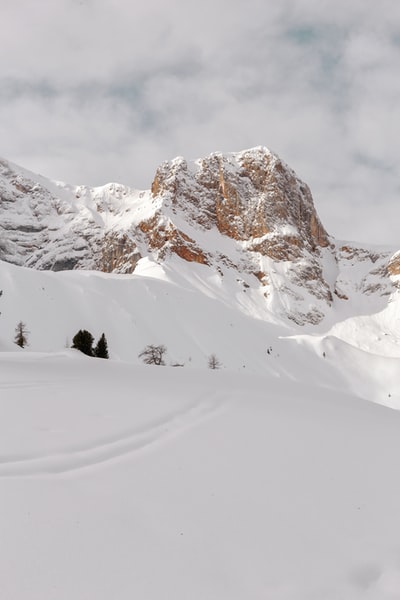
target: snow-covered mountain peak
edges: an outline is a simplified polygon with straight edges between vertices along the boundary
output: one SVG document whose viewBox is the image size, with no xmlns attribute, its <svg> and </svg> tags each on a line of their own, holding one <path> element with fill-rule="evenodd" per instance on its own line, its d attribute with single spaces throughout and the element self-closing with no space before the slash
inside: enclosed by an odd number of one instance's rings
<svg viewBox="0 0 400 600">
<path fill-rule="evenodd" d="M 338 244 L 328 235 L 317 214 L 309 187 L 275 154 L 262 146 L 227 155 L 217 152 L 191 162 L 179 157 L 161 164 L 157 170 L 150 190 L 138 191 L 118 183 L 110 183 L 100 187 L 75 186 L 48 180 L 5 161 L 0 161 L 0 258 L 12 263 L 44 270 L 93 269 L 106 272 L 133 273 L 142 257 L 163 264 L 172 261 L 176 269 L 182 261 L 199 263 L 222 278 L 231 272 L 236 281 L 243 282 L 248 296 L 277 318 L 288 319 L 297 324 L 319 323 L 340 303 L 351 305 L 353 296 L 362 294 L 367 303 L 371 297 L 385 299 L 392 292 L 400 264 L 393 252 L 378 252 L 344 243 Z M 237 290 L 243 292 L 241 283 Z"/>
</svg>

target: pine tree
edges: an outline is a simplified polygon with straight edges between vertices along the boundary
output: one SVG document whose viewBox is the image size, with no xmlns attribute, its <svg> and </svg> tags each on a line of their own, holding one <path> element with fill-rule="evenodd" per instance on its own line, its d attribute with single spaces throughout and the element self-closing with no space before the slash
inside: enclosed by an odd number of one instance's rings
<svg viewBox="0 0 400 600">
<path fill-rule="evenodd" d="M 108 347 L 107 341 L 104 332 L 99 339 L 96 346 L 95 347 L 93 352 L 94 356 L 100 358 L 107 359 L 109 358 Z"/>
<path fill-rule="evenodd" d="M 79 330 L 77 334 L 73 337 L 72 344 L 72 348 L 74 348 L 89 356 L 93 356 L 93 343 L 94 339 L 92 335 L 89 331 L 85 330 Z"/>
<path fill-rule="evenodd" d="M 27 344 L 28 346 L 28 340 L 27 336 L 29 332 L 26 327 L 26 324 L 21 321 L 17 324 L 17 325 L 15 329 L 15 336 L 14 340 L 15 344 L 16 344 L 22 348 L 24 348 Z"/>
<path fill-rule="evenodd" d="M 208 359 L 208 367 L 213 370 L 214 370 L 218 369 L 222 367 L 222 364 L 218 358 L 215 354 L 211 354 Z"/>
</svg>

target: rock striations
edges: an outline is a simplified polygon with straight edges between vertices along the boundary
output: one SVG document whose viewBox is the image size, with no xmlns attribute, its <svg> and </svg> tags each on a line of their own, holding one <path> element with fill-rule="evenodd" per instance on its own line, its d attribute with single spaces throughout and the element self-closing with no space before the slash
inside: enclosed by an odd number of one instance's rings
<svg viewBox="0 0 400 600">
<path fill-rule="evenodd" d="M 0 259 L 23 266 L 50 270 L 89 269 L 120 273 L 132 273 L 140 259 L 146 257 L 157 262 L 168 263 L 178 257 L 182 260 L 202 264 L 222 278 L 226 272 L 233 272 L 244 290 L 255 289 L 276 314 L 300 325 L 320 322 L 335 302 L 346 302 L 357 293 L 385 297 L 392 293 L 399 270 L 399 259 L 390 252 L 375 252 L 349 244 L 337 244 L 326 232 L 317 215 L 310 190 L 280 158 L 265 148 L 260 147 L 238 153 L 227 154 L 215 153 L 191 163 L 179 158 L 164 163 L 157 169 L 151 190 L 140 192 L 119 184 L 110 184 L 99 188 L 79 187 L 50 181 L 5 161 L 0 161 Z"/>
</svg>

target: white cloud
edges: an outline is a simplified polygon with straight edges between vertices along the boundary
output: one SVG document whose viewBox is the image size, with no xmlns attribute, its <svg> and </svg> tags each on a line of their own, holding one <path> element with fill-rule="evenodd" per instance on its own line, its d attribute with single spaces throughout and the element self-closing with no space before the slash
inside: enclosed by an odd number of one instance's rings
<svg viewBox="0 0 400 600">
<path fill-rule="evenodd" d="M 400 5 L 389 0 L 355 0 L 351 2 L 324 0 L 235 0 L 205 0 L 200 4 L 194 0 L 148 1 L 139 6 L 126 0 L 37 0 L 3 0 L 0 48 L 0 134 L 2 155 L 53 178 L 98 185 L 108 180 L 118 180 L 139 187 L 149 187 L 158 163 L 179 154 L 192 158 L 217 150 L 230 151 L 263 144 L 275 149 L 309 184 L 327 229 L 336 236 L 397 243 L 396 219 L 399 194 L 398 142 L 400 81 L 398 75 L 400 44 Z"/>
</svg>

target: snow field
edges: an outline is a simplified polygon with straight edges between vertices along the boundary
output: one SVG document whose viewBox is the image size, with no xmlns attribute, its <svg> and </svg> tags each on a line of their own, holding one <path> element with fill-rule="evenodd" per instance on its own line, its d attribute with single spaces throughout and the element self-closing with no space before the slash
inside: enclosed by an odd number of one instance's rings
<svg viewBox="0 0 400 600">
<path fill-rule="evenodd" d="M 12 353 L 2 355 L 0 438 L 1 442 L 0 491 L 2 544 L 0 550 L 2 596 L 11 600 L 123 599 L 172 597 L 178 599 L 260 599 L 308 600 L 312 598 L 395 599 L 400 576 L 398 455 L 400 450 L 400 413 L 350 395 L 286 379 L 220 371 L 150 367 L 90 359 L 68 352 L 56 356 Z"/>
<path fill-rule="evenodd" d="M 200 266 L 159 266 L 145 259 L 134 276 L 107 275 L 91 272 L 38 272 L 1 263 L 0 381 L 0 597 L 9 600 L 119 600 L 172 598 L 176 600 L 344 600 L 396 600 L 400 593 L 400 536 L 398 458 L 400 451 L 400 413 L 380 404 L 399 408 L 398 298 L 374 315 L 350 318 L 336 310 L 337 323 L 330 329 L 299 330 L 278 323 L 261 304 L 258 295 L 228 273 L 224 280 Z M 112 360 L 91 359 L 66 347 L 80 328 L 89 329 L 96 339 L 105 331 Z M 138 353 L 149 343 L 164 343 L 168 348 L 167 367 L 148 367 L 141 364 Z M 28 325 L 30 346 L 22 351 L 13 344 L 14 328 L 21 319 Z M 207 357 L 214 352 L 224 365 L 220 371 L 207 370 Z M 184 363 L 184 368 L 171 368 L 173 362 Z"/>
<path fill-rule="evenodd" d="M 23 352 L 64 353 L 78 329 L 89 329 L 96 341 L 104 331 L 107 338 L 111 358 L 141 365 L 139 354 L 147 344 L 164 344 L 167 348 L 166 363 L 184 365 L 185 369 L 207 369 L 209 355 L 215 354 L 225 368 L 231 371 L 267 375 L 314 383 L 332 389 L 351 392 L 363 398 L 396 408 L 400 408 L 400 328 L 398 295 L 394 294 L 385 308 L 374 314 L 342 318 L 339 308 L 333 309 L 337 319 L 335 324 L 303 329 L 278 322 L 268 311 L 259 292 L 246 288 L 229 270 L 223 277 L 201 265 L 187 264 L 182 261 L 161 266 L 143 258 L 135 275 L 112 275 L 89 271 L 51 272 L 34 271 L 0 262 L 1 289 L 0 346 L 3 350 L 20 350 L 12 343 L 17 323 L 24 320 L 29 331 L 29 346 Z"/>
</svg>

